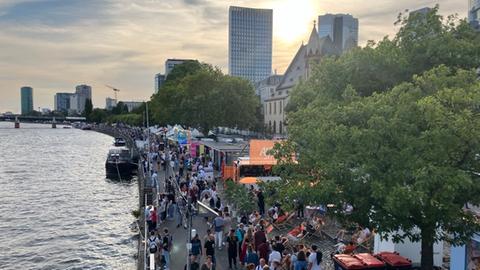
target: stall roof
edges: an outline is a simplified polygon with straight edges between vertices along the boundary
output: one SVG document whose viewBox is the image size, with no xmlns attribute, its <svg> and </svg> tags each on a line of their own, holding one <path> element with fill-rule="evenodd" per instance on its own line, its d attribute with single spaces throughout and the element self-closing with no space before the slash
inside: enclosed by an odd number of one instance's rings
<svg viewBox="0 0 480 270">
<path fill-rule="evenodd" d="M 207 141 L 199 141 L 199 143 L 204 145 L 215 150 L 222 152 L 239 152 L 243 150 L 245 150 L 247 154 L 248 152 L 248 146 L 246 142 L 238 143 L 227 143 L 223 142 Z"/>
</svg>

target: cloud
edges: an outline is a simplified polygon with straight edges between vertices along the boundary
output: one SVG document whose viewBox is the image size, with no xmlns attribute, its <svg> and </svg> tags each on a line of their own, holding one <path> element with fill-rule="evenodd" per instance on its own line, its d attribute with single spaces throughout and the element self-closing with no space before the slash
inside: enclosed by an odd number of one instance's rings
<svg viewBox="0 0 480 270">
<path fill-rule="evenodd" d="M 103 107 L 105 98 L 114 94 L 103 85 L 110 84 L 122 89 L 118 98 L 125 100 L 145 100 L 153 94 L 154 74 L 163 72 L 165 58 L 192 58 L 218 66 L 227 72 L 228 56 L 228 6 L 233 5 L 274 9 L 274 31 L 278 31 L 278 8 L 283 2 L 296 0 L 105 0 L 0 0 L 0 111 L 20 111 L 19 88 L 23 85 L 33 85 L 35 107 L 53 107 L 53 95 L 59 91 L 73 92 L 76 84 L 86 83 L 93 86 L 94 106 Z M 312 2 L 312 14 L 335 13 L 350 13 L 360 19 L 360 39 L 362 44 L 371 39 L 376 40 L 395 33 L 394 22 L 399 11 L 433 5 L 440 1 L 442 14 L 459 13 L 462 18 L 466 16 L 467 3 L 458 4 L 458 0 L 407 0 L 403 1 L 387 0 L 367 2 L 356 0 L 326 0 Z M 304 28 L 299 31 L 306 34 L 296 40 L 286 42 L 278 36 L 274 35 L 273 68 L 280 73 L 285 70 L 303 40 L 307 40 L 313 18 L 306 18 Z"/>
</svg>

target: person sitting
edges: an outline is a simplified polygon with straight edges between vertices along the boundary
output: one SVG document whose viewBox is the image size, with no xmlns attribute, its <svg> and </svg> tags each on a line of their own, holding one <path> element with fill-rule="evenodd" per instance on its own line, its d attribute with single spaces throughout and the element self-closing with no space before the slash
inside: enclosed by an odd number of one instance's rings
<svg viewBox="0 0 480 270">
<path fill-rule="evenodd" d="M 352 238 L 357 240 L 357 244 L 360 245 L 364 243 L 369 237 L 371 235 L 371 231 L 367 227 L 363 228 L 359 226 L 359 231 L 354 235 L 357 235 L 357 237 L 352 237 Z"/>
<path fill-rule="evenodd" d="M 355 251 L 357 247 L 353 242 L 354 241 L 350 241 L 345 247 L 343 251 L 343 254 L 351 254 Z"/>
<path fill-rule="evenodd" d="M 306 229 L 305 222 L 302 222 L 301 224 L 290 231 L 288 232 L 287 236 L 288 240 L 292 241 L 293 242 L 298 242 L 306 233 Z"/>
</svg>

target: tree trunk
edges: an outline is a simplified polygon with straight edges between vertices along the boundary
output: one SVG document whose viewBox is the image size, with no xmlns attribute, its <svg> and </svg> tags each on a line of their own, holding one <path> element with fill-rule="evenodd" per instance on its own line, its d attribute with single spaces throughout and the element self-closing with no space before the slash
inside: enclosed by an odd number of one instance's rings
<svg viewBox="0 0 480 270">
<path fill-rule="evenodd" d="M 433 249 L 435 230 L 433 229 L 428 229 L 422 228 L 422 232 L 421 233 L 422 237 L 421 242 L 421 269 L 424 270 L 433 270 Z"/>
</svg>

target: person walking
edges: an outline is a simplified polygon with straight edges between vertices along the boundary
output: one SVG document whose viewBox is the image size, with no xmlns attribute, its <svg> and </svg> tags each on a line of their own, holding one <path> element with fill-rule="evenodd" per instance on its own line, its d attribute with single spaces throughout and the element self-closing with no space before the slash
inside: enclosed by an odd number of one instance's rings
<svg viewBox="0 0 480 270">
<path fill-rule="evenodd" d="M 203 265 L 202 264 L 201 270 L 215 270 L 215 264 L 213 262 L 213 257 L 209 256 L 207 256 L 207 259 Z"/>
<path fill-rule="evenodd" d="M 215 245 L 220 251 L 222 248 L 223 241 L 224 225 L 224 220 L 221 214 L 222 214 L 219 210 L 219 214 L 213 221 L 213 225 L 215 233 Z"/>
<path fill-rule="evenodd" d="M 228 245 L 227 248 L 228 252 L 228 256 L 229 268 L 231 270 L 232 268 L 232 263 L 235 269 L 237 269 L 237 263 L 238 245 L 238 240 L 235 234 L 235 230 L 231 229 L 229 234 L 227 237 L 226 241 Z"/>
<path fill-rule="evenodd" d="M 210 234 L 206 236 L 206 237 L 204 245 L 205 250 L 205 254 L 207 257 L 207 261 L 209 257 L 210 259 L 214 264 L 215 262 L 215 240 L 213 235 Z"/>
<path fill-rule="evenodd" d="M 269 267 L 266 264 L 266 260 L 262 258 L 261 260 L 260 258 L 259 265 L 254 269 L 257 270 L 262 270 L 266 267 Z"/>
<path fill-rule="evenodd" d="M 299 252 L 298 252 L 295 263 L 294 264 L 294 270 L 307 270 L 307 266 L 308 266 L 306 255 L 304 251 L 302 250 Z"/>
<path fill-rule="evenodd" d="M 200 261 L 200 259 L 202 255 L 202 244 L 200 239 L 199 238 L 198 234 L 195 234 L 195 235 L 191 241 L 192 242 L 190 242 L 192 246 L 191 249 L 191 255 L 195 256 L 196 259 L 197 257 Z"/>
<path fill-rule="evenodd" d="M 255 266 L 259 265 L 259 257 L 254 251 L 251 245 L 249 245 L 247 249 L 247 255 L 246 253 L 245 263 L 246 265 L 251 264 L 252 264 Z"/>
<path fill-rule="evenodd" d="M 169 270 L 170 264 L 170 252 L 172 248 L 173 244 L 173 239 L 169 232 L 167 228 L 164 229 L 164 234 L 162 238 L 162 255 L 165 262 L 165 269 L 168 270 Z"/>
<path fill-rule="evenodd" d="M 312 252 L 308 258 L 308 270 L 321 270 L 321 264 L 323 255 L 316 245 L 312 245 L 311 250 L 312 248 Z"/>
</svg>

